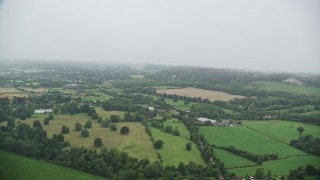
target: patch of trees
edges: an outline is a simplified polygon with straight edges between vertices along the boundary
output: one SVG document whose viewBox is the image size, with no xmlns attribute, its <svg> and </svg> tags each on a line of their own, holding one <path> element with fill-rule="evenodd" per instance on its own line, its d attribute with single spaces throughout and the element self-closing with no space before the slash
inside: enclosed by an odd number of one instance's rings
<svg viewBox="0 0 320 180">
<path fill-rule="evenodd" d="M 305 136 L 301 136 L 296 140 L 292 140 L 289 144 L 295 147 L 311 154 L 318 155 L 320 155 L 320 138 L 317 138 L 311 135 L 307 135 Z"/>
<path fill-rule="evenodd" d="M 156 140 L 154 143 L 154 147 L 157 149 L 161 149 L 164 143 L 162 140 Z"/>
<path fill-rule="evenodd" d="M 152 163 L 147 159 L 138 160 L 138 159 L 131 157 L 126 153 L 113 148 L 108 149 L 102 148 L 100 152 L 83 148 L 72 147 L 69 143 L 64 141 L 64 136 L 60 134 L 56 135 L 54 134 L 52 138 L 48 138 L 46 132 L 41 127 L 31 128 L 28 124 L 22 123 L 17 125 L 16 130 L 9 127 L 0 126 L 0 148 L 37 159 L 39 159 L 60 165 L 76 169 L 110 179 L 125 178 L 134 180 L 139 178 L 154 179 L 162 178 L 163 179 L 199 179 L 213 177 L 218 178 L 220 173 L 218 168 L 210 167 L 204 167 L 191 162 L 187 164 L 180 163 L 179 167 L 168 166 L 164 167 L 161 163 L 157 162 Z M 97 139 L 94 143 L 94 145 L 101 146 L 100 140 Z"/>
<path fill-rule="evenodd" d="M 129 133 L 130 132 L 129 127 L 125 126 L 123 126 L 122 128 L 121 126 L 120 133 L 123 135 L 125 135 Z"/>
<path fill-rule="evenodd" d="M 313 165 L 309 164 L 304 167 L 300 166 L 296 169 L 290 170 L 289 172 L 288 179 L 294 179 L 301 180 L 305 179 L 305 176 L 308 175 L 320 175 L 320 169 L 317 170 Z"/>
<path fill-rule="evenodd" d="M 274 160 L 278 159 L 278 154 L 266 154 L 262 155 L 253 153 L 247 151 L 236 149 L 235 147 L 231 146 L 227 147 L 218 147 L 221 149 L 228 151 L 244 158 L 248 159 L 261 165 L 264 161 Z"/>
<path fill-rule="evenodd" d="M 167 133 L 171 134 L 175 136 L 180 136 L 180 132 L 177 126 L 174 129 L 173 126 L 169 125 L 164 126 L 164 124 L 157 120 L 153 120 L 152 122 L 151 120 L 151 126 L 160 130 Z"/>
</svg>

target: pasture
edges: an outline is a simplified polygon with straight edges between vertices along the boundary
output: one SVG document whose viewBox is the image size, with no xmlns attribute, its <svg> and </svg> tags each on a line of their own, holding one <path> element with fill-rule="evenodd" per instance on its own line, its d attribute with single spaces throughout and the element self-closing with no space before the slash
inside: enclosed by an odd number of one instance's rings
<svg viewBox="0 0 320 180">
<path fill-rule="evenodd" d="M 199 151 L 194 143 L 192 143 L 192 147 L 191 151 L 187 151 L 185 147 L 186 143 L 190 142 L 192 141 L 190 141 L 184 137 L 176 136 L 174 136 L 168 133 L 166 133 L 158 129 L 151 127 L 150 127 L 152 135 L 155 140 L 161 140 L 165 143 L 164 144 L 161 149 L 158 150 L 163 160 L 163 164 L 166 166 L 167 165 L 174 166 L 178 166 L 180 162 L 187 164 L 191 161 L 201 165 L 205 165 L 205 164 L 201 156 L 200 151 Z"/>
<path fill-rule="evenodd" d="M 42 161 L 33 159 L 6 151 L 0 150 L 0 179 L 5 180 L 31 179 L 38 180 L 44 179 L 48 180 L 65 179 L 70 179 L 89 180 L 94 179 L 101 180 L 106 178 L 104 178 L 66 167 L 56 165 Z"/>
<path fill-rule="evenodd" d="M 52 137 L 53 134 L 61 134 L 61 128 L 63 125 L 68 126 L 70 130 L 69 134 L 65 134 L 65 140 L 69 142 L 72 146 L 79 147 L 94 148 L 93 143 L 95 138 L 102 138 L 103 145 L 109 148 L 117 148 L 126 152 L 131 156 L 138 158 L 138 159 L 149 158 L 150 161 L 154 161 L 158 160 L 155 150 L 148 134 L 146 133 L 145 128 L 141 123 L 133 122 L 126 122 L 116 123 L 118 130 L 116 131 L 112 131 L 108 128 L 104 128 L 94 120 L 92 120 L 93 128 L 88 129 L 90 134 L 89 137 L 82 137 L 79 131 L 75 131 L 74 124 L 79 121 L 83 126 L 86 121 L 90 119 L 90 117 L 83 113 L 79 114 L 71 115 L 55 115 L 55 119 L 50 121 L 49 125 L 42 125 L 43 129 L 47 131 L 48 137 Z M 34 117 L 23 121 L 22 121 L 32 126 L 34 120 L 38 119 L 43 124 L 43 120 L 46 115 L 38 115 Z M 121 135 L 119 131 L 122 126 L 128 126 L 131 132 L 127 135 Z"/>
<path fill-rule="evenodd" d="M 316 137 L 320 138 L 320 126 L 310 125 L 312 124 L 306 124 L 298 122 L 286 121 L 275 120 L 271 120 L 269 121 L 243 121 L 242 124 L 244 126 L 249 127 L 253 129 L 268 135 L 274 138 L 289 144 L 291 140 L 298 139 L 299 135 L 300 136 L 297 130 L 298 127 L 302 127 L 306 130 L 303 133 L 303 135 L 312 135 Z"/>
<path fill-rule="evenodd" d="M 204 126 L 200 126 L 199 129 L 200 133 L 204 135 L 210 144 L 218 146 L 225 146 L 223 147 L 233 146 L 241 150 L 245 150 L 252 153 L 261 154 L 278 154 L 280 158 L 297 155 L 304 155 L 307 154 L 297 149 L 262 134 L 249 129 L 245 127 L 224 127 Z"/>
<path fill-rule="evenodd" d="M 228 172 L 237 174 L 238 175 L 243 175 L 243 176 L 247 174 L 252 175 L 254 175 L 257 168 L 261 167 L 264 168 L 264 172 L 267 173 L 268 170 L 271 170 L 273 175 L 288 175 L 290 170 L 298 168 L 300 166 L 304 166 L 304 167 L 309 164 L 310 164 L 314 165 L 318 170 L 320 167 L 320 157 L 318 156 L 298 156 L 294 157 L 291 157 L 287 159 L 274 160 L 270 161 L 264 162 L 262 166 L 258 166 L 252 167 L 243 168 L 229 169 Z"/>
<path fill-rule="evenodd" d="M 95 109 L 98 115 L 101 116 L 102 116 L 103 120 L 104 118 L 108 118 L 109 119 L 111 115 L 119 115 L 122 120 L 124 117 L 125 112 L 121 111 L 106 111 L 102 108 L 100 107 L 96 107 Z"/>
<path fill-rule="evenodd" d="M 203 99 L 209 99 L 210 101 L 214 101 L 218 100 L 223 101 L 228 101 L 237 98 L 246 98 L 246 97 L 239 95 L 235 95 L 229 94 L 225 92 L 219 91 L 214 91 L 202 89 L 195 88 L 191 87 L 186 87 L 188 88 L 174 89 L 156 90 L 157 93 L 164 94 L 164 93 L 169 94 L 175 94 L 181 96 L 195 97 L 197 98 L 199 97 Z"/>
<path fill-rule="evenodd" d="M 175 103 L 173 99 L 165 98 L 165 103 L 171 106 L 176 109 L 184 111 L 189 111 L 194 103 L 195 104 L 197 103 L 190 102 L 187 104 L 185 104 L 185 101 L 181 100 L 177 100 Z"/>
<path fill-rule="evenodd" d="M 177 127 L 180 133 L 180 137 L 184 138 L 189 139 L 189 132 L 185 125 L 181 122 L 179 121 L 181 120 L 174 118 L 170 118 L 172 119 L 168 119 L 163 123 L 165 127 L 166 126 L 169 125 L 173 127 L 173 128 Z"/>
<path fill-rule="evenodd" d="M 9 97 L 7 98 L 11 99 L 16 96 L 17 97 L 25 97 L 23 96 L 27 97 L 28 95 L 28 94 L 17 89 L 13 87 L 0 87 L 0 98 Z"/>
<path fill-rule="evenodd" d="M 227 151 L 221 149 L 215 148 L 214 147 L 214 152 L 216 157 L 220 159 L 225 165 L 226 168 L 239 167 L 245 166 L 258 165 L 254 162 L 236 155 Z"/>
<path fill-rule="evenodd" d="M 284 92 L 291 93 L 299 95 L 314 96 L 320 96 L 320 88 L 313 87 L 307 86 L 292 85 L 283 83 L 267 81 L 256 81 L 252 83 L 251 83 L 244 87 L 247 88 L 252 89 L 252 88 L 260 90 L 273 91 Z"/>
</svg>

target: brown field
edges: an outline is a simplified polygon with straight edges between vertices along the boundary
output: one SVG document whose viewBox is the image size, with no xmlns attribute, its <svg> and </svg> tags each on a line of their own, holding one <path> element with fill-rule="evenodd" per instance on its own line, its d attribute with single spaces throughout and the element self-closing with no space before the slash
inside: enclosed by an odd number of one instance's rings
<svg viewBox="0 0 320 180">
<path fill-rule="evenodd" d="M 180 96 L 197 97 L 202 97 L 200 98 L 204 99 L 208 98 L 210 101 L 214 101 L 218 100 L 223 101 L 228 101 L 232 99 L 239 98 L 247 98 L 244 96 L 238 95 L 234 95 L 230 94 L 220 91 L 214 91 L 201 89 L 190 87 L 186 87 L 188 88 L 176 89 L 158 90 L 155 92 L 162 94 L 166 93 L 167 94 L 175 94 Z"/>
</svg>

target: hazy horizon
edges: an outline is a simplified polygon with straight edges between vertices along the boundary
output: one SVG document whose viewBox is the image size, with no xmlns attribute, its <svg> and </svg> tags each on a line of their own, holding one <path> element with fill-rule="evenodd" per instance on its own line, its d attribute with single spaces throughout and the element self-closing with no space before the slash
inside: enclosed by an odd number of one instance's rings
<svg viewBox="0 0 320 180">
<path fill-rule="evenodd" d="M 55 1 L 32 0 L 28 1 L 18 0 L 0 0 L 0 60 L 47 60 L 116 63 L 180 65 L 275 72 L 288 72 L 319 73 L 320 65 L 320 1 L 315 0 L 307 1 L 288 0 L 280 1 L 257 1 L 251 0 L 237 1 L 233 0 L 223 1 L 148 1 L 144 0 L 132 1 L 102 1 L 98 0 L 88 1 L 83 0 Z"/>
</svg>

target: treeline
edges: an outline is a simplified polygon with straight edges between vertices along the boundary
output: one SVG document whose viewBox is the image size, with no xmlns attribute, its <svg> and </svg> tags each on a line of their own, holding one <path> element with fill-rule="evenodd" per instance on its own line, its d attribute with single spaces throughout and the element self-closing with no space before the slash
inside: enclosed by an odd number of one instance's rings
<svg viewBox="0 0 320 180">
<path fill-rule="evenodd" d="M 220 173 L 218 169 L 213 166 L 204 167 L 191 162 L 187 165 L 180 163 L 178 168 L 171 166 L 164 167 L 161 163 L 157 162 L 152 163 L 147 159 L 138 160 L 138 159 L 128 156 L 128 154 L 112 148 L 111 149 L 103 148 L 99 153 L 95 150 L 89 150 L 82 147 L 82 148 L 71 147 L 69 143 L 64 141 L 64 136 L 60 134 L 58 135 L 53 135 L 53 138 L 48 138 L 46 132 L 41 127 L 31 128 L 28 124 L 22 123 L 16 126 L 16 130 L 4 126 L 0 127 L 0 148 L 37 159 L 72 168 L 108 178 L 129 179 L 156 179 L 160 178 L 167 179 L 199 179 L 213 177 L 218 178 Z"/>
<path fill-rule="evenodd" d="M 317 138 L 311 135 L 307 135 L 305 136 L 301 136 L 296 140 L 292 140 L 289 144 L 295 147 L 311 154 L 318 155 L 320 155 L 320 138 Z"/>
<path fill-rule="evenodd" d="M 216 147 L 225 150 L 242 157 L 248 159 L 261 165 L 264 161 L 274 160 L 278 159 L 278 154 L 266 154 L 262 155 L 253 153 L 247 151 L 236 149 L 235 147 L 231 146 L 227 147 Z"/>
</svg>

